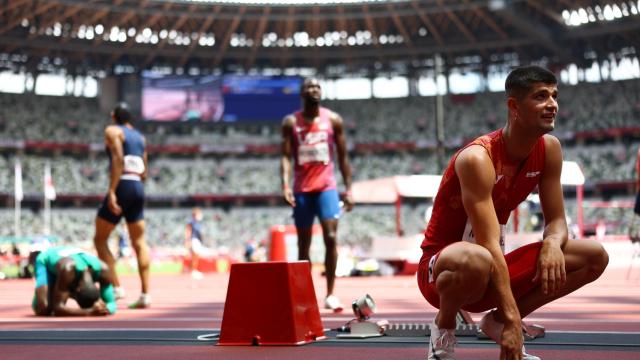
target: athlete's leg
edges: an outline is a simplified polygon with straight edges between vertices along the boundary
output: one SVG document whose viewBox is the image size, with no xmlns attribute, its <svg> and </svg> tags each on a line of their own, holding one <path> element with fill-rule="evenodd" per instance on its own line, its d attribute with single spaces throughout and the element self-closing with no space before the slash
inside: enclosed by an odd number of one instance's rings
<svg viewBox="0 0 640 360">
<path fill-rule="evenodd" d="M 196 279 L 200 279 L 204 275 L 198 270 L 200 256 L 205 254 L 205 250 L 200 239 L 196 238 L 191 238 L 191 275 Z"/>
<path fill-rule="evenodd" d="M 318 200 L 316 206 L 316 210 L 322 226 L 325 249 L 325 271 L 327 283 L 327 296 L 333 295 L 335 280 L 335 272 L 338 258 L 337 245 L 337 234 L 338 220 L 340 216 L 339 196 L 337 190 L 332 189 L 321 192 L 318 196 Z"/>
<path fill-rule="evenodd" d="M 116 260 L 108 246 L 108 239 L 111 233 L 117 224 L 106 220 L 99 216 L 97 216 L 95 220 L 95 232 L 93 241 L 99 258 L 107 264 L 112 275 L 113 283 L 114 288 L 120 287 L 120 282 L 115 268 Z"/>
<path fill-rule="evenodd" d="M 298 260 L 310 260 L 310 249 L 312 237 L 312 228 L 315 216 L 314 205 L 317 200 L 317 195 L 313 194 L 297 193 L 295 195 L 296 205 L 293 210 L 293 215 L 297 232 L 298 244 Z"/>
<path fill-rule="evenodd" d="M 198 270 L 199 262 L 199 256 L 197 252 L 193 251 L 191 253 L 191 270 L 192 272 L 196 271 L 200 271 Z"/>
<path fill-rule="evenodd" d="M 325 273 L 327 284 L 327 292 L 326 296 L 329 296 L 333 294 L 336 274 L 335 273 L 338 259 L 337 244 L 337 231 L 338 221 L 333 219 L 328 219 L 320 221 L 322 226 L 325 249 Z"/>
<path fill-rule="evenodd" d="M 556 299 L 563 297 L 572 292 L 595 280 L 604 272 L 609 260 L 608 255 L 604 248 L 599 243 L 589 240 L 579 239 L 581 240 L 568 240 L 563 250 L 565 257 L 566 281 L 565 285 L 558 291 L 552 294 L 544 294 L 540 285 L 533 290 L 517 300 L 518 307 L 523 318 L 542 306 Z"/>
<path fill-rule="evenodd" d="M 312 227 L 296 227 L 298 240 L 298 260 L 306 260 L 310 261 L 310 249 L 312 237 Z"/>
<path fill-rule="evenodd" d="M 133 247 L 137 258 L 139 275 L 141 282 L 141 290 L 143 294 L 148 294 L 149 284 L 149 273 L 150 259 L 149 250 L 144 237 L 145 227 L 145 220 L 140 220 L 135 222 L 127 223 L 128 228 L 131 241 Z"/>
<path fill-rule="evenodd" d="M 443 249 L 438 256 L 434 266 L 433 277 L 439 296 L 440 307 L 436 319 L 437 326 L 442 329 L 452 329 L 456 327 L 456 314 L 464 305 L 474 303 L 483 298 L 488 287 L 493 269 L 493 258 L 487 249 L 478 245 L 466 242 L 456 242 Z"/>
</svg>

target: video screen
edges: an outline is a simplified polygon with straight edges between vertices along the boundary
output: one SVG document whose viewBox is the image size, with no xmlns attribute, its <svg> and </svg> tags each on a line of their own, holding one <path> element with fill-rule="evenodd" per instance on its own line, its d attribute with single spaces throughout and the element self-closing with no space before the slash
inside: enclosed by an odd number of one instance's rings
<svg viewBox="0 0 640 360">
<path fill-rule="evenodd" d="M 243 121 L 281 121 L 285 115 L 293 112 L 301 106 L 299 94 L 302 78 L 298 77 L 245 76 L 224 76 L 222 90 L 225 107 L 223 120 L 228 122 Z"/>
<path fill-rule="evenodd" d="M 221 92 L 221 84 L 222 80 L 220 76 L 191 76 L 165 75 L 149 72 L 144 72 L 142 78 L 142 91 L 141 108 L 142 116 L 145 120 L 162 121 L 196 121 L 213 122 L 221 120 L 225 109 L 224 99 Z"/>
</svg>

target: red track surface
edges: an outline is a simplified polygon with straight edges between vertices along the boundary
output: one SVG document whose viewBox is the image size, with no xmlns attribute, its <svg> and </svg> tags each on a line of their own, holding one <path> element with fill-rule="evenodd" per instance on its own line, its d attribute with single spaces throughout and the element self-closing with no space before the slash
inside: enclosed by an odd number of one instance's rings
<svg viewBox="0 0 640 360">
<path fill-rule="evenodd" d="M 188 275 L 166 276 L 154 276 L 151 283 L 153 307 L 142 310 L 128 310 L 125 302 L 120 302 L 117 315 L 103 318 L 44 318 L 32 316 L 30 305 L 34 284 L 32 280 L 10 280 L 0 282 L 0 330 L 50 330 L 55 331 L 76 329 L 165 330 L 201 329 L 205 333 L 220 328 L 228 279 L 228 274 L 207 274 L 203 280 L 193 280 Z M 352 345 L 284 347 L 230 347 L 210 346 L 101 344 L 83 345 L 80 341 L 62 344 L 0 344 L 0 359 L 73 358 L 88 351 L 91 359 L 137 358 L 158 359 L 193 358 L 239 359 L 250 358 L 273 359 L 293 358 L 316 359 L 420 359 L 426 356 L 426 337 L 425 345 L 393 346 L 388 347 Z M 544 325 L 548 331 L 640 332 L 640 264 L 636 264 L 631 280 L 626 279 L 627 267 L 613 265 L 594 283 L 537 311 L 528 318 L 529 322 Z M 388 320 L 393 323 L 417 323 L 430 322 L 436 311 L 422 298 L 413 276 L 398 277 L 373 277 L 339 278 L 337 282 L 337 294 L 345 304 L 366 293 L 370 294 L 377 303 L 378 311 L 374 318 Z M 540 349 L 534 352 L 546 359 L 599 359 L 612 355 L 605 349 L 592 348 L 585 350 L 560 350 Z M 462 346 L 457 352 L 460 359 L 497 359 L 498 348 L 466 348 Z M 324 328 L 336 328 L 352 318 L 351 311 L 337 315 L 321 309 Z M 133 301 L 137 295 L 138 278 L 125 276 L 123 282 L 128 294 L 127 301 Z M 616 360 L 640 358 L 640 349 L 633 348 L 628 351 L 615 351 Z M 313 279 L 318 300 L 324 296 L 324 278 L 317 275 Z"/>
</svg>

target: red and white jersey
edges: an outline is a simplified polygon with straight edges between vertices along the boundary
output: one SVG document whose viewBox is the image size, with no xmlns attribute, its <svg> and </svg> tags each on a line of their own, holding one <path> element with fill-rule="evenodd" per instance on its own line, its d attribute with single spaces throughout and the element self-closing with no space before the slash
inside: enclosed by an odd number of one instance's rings
<svg viewBox="0 0 640 360">
<path fill-rule="evenodd" d="M 420 247 L 426 252 L 434 254 L 449 244 L 459 241 L 467 241 L 475 243 L 474 233 L 462 203 L 460 182 L 455 170 L 455 161 L 462 150 L 469 146 L 480 145 L 486 149 L 492 161 L 496 175 L 495 184 L 492 191 L 492 197 L 495 210 L 501 229 L 501 246 L 504 252 L 504 229 L 511 212 L 535 189 L 541 179 L 545 164 L 545 145 L 543 136 L 538 140 L 533 149 L 520 168 L 518 163 L 509 159 L 504 145 L 502 128 L 476 139 L 461 149 L 453 156 L 444 172 L 434 203 L 432 215 L 425 231 L 425 238 Z"/>
<path fill-rule="evenodd" d="M 330 117 L 332 113 L 329 109 L 320 107 L 318 117 L 310 124 L 303 118 L 301 110 L 295 113 L 295 123 L 293 129 L 294 184 L 294 192 L 319 192 L 336 188 L 336 182 L 334 174 L 334 153 L 335 141 L 333 127 Z"/>
</svg>

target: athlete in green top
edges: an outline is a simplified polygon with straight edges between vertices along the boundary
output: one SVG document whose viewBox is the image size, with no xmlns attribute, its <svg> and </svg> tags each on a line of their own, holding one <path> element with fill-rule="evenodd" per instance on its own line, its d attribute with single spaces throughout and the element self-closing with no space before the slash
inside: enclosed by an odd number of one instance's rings
<svg viewBox="0 0 640 360">
<path fill-rule="evenodd" d="M 36 257 L 34 269 L 36 281 L 35 293 L 32 304 L 35 314 L 43 316 L 51 315 L 60 316 L 102 316 L 115 313 L 116 306 L 111 277 L 107 265 L 96 257 L 74 248 L 66 247 L 52 247 L 41 253 Z M 66 302 L 70 298 L 74 299 L 81 308 L 67 306 Z M 96 286 L 97 281 L 100 285 L 100 290 Z"/>
</svg>

